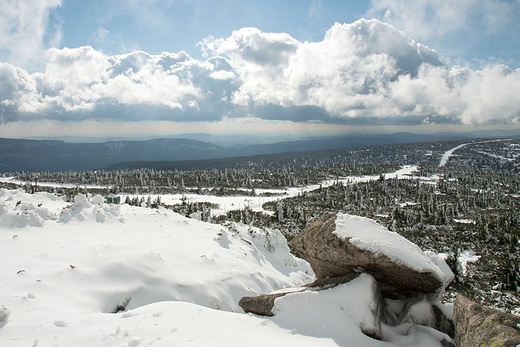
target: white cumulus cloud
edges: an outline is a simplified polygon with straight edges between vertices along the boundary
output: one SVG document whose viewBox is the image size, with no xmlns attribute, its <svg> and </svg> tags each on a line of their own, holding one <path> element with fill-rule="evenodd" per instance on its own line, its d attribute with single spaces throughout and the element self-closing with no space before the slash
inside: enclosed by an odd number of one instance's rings
<svg viewBox="0 0 520 347">
<path fill-rule="evenodd" d="M 45 55 L 45 70 L 32 74 L 9 63 L 0 63 L 0 122 L 46 118 L 58 120 L 111 119 L 136 120 L 214 121 L 248 116 L 266 120 L 311 121 L 353 124 L 420 124 L 424 123 L 487 124 L 519 122 L 520 106 L 517 101 L 520 90 L 520 71 L 499 65 L 491 65 L 479 70 L 456 66 L 447 68 L 434 50 L 414 41 L 401 31 L 377 20 L 360 20 L 354 23 L 333 25 L 320 42 L 301 42 L 284 33 L 266 33 L 254 28 L 242 28 L 226 38 L 207 37 L 200 44 L 205 54 L 205 60 L 196 59 L 184 52 L 153 54 L 140 51 L 117 55 L 107 55 L 90 47 L 48 49 Z"/>
<path fill-rule="evenodd" d="M 459 0 L 455 1 L 443 0 L 416 0 L 412 1 L 400 0 L 371 0 L 371 7 L 366 15 L 370 17 L 376 17 L 408 33 L 413 34 L 414 38 L 420 40 L 451 34 L 455 31 L 479 30 L 478 35 L 491 33 L 501 29 L 518 19 L 514 13 L 518 14 L 520 9 L 520 2 L 516 0 Z"/>
<path fill-rule="evenodd" d="M 23 66 L 35 63 L 42 54 L 45 49 L 58 44 L 61 38 L 61 33 L 59 28 L 48 29 L 49 12 L 53 9 L 61 5 L 62 0 L 6 0 L 2 2 L 0 14 L 0 61 L 19 64 Z"/>
</svg>

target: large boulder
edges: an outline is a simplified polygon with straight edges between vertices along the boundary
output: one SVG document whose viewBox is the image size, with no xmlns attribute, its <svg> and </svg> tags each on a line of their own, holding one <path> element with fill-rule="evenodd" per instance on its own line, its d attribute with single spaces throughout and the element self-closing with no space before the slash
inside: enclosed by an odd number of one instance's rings
<svg viewBox="0 0 520 347">
<path fill-rule="evenodd" d="M 307 227 L 290 242 L 290 247 L 293 253 L 309 262 L 315 273 L 318 281 L 330 277 L 343 276 L 358 272 L 369 272 L 378 282 L 383 296 L 390 298 L 410 298 L 429 294 L 433 300 L 451 280 L 450 276 L 441 270 L 430 257 L 423 252 L 414 244 L 398 234 L 389 230 L 371 219 L 340 213 L 326 215 Z"/>
<path fill-rule="evenodd" d="M 494 309 L 488 308 L 471 301 L 463 296 L 459 295 L 454 302 L 453 316 L 453 320 L 455 327 L 455 340 L 457 347 L 489 346 L 504 347 L 514 347 L 520 345 L 520 317 L 502 312 Z"/>
</svg>

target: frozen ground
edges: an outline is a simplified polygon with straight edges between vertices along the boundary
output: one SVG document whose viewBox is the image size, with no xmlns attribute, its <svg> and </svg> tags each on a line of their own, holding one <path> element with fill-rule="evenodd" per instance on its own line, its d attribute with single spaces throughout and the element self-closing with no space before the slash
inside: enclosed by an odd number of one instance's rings
<svg viewBox="0 0 520 347">
<path fill-rule="evenodd" d="M 384 341 L 376 341 L 362 334 L 355 323 L 366 318 L 362 310 L 343 310 L 346 288 L 317 295 L 297 296 L 306 305 L 278 305 L 280 315 L 268 318 L 243 313 L 237 304 L 241 297 L 271 292 L 281 288 L 298 286 L 313 280 L 312 270 L 307 263 L 292 256 L 282 235 L 273 229 L 265 231 L 238 224 L 231 224 L 225 227 L 189 219 L 164 209 L 150 209 L 125 205 L 106 205 L 99 196 L 88 199 L 80 194 L 72 205 L 52 194 L 40 193 L 29 195 L 20 191 L 0 190 L 0 287 L 0 346 L 231 346 L 236 345 L 259 346 L 281 345 L 290 346 L 441 346 L 434 334 L 426 328 L 410 327 L 404 332 L 394 327 L 384 326 Z"/>
</svg>

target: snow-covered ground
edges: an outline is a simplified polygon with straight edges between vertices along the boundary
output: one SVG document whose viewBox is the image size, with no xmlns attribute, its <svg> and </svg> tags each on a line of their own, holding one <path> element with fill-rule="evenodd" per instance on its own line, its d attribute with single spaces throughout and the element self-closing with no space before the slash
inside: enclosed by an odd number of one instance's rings
<svg viewBox="0 0 520 347">
<path fill-rule="evenodd" d="M 244 209 L 246 205 L 251 210 L 257 212 L 272 213 L 261 208 L 264 203 L 297 196 L 300 194 L 318 189 L 321 185 L 319 184 L 302 187 L 293 187 L 285 189 L 256 189 L 257 196 L 222 196 L 202 195 L 193 193 L 181 194 L 165 194 L 161 195 L 161 202 L 170 205 L 180 204 L 184 201 L 193 203 L 199 202 L 209 202 L 219 207 L 212 208 L 211 212 L 212 216 L 216 216 L 225 214 L 230 210 Z M 368 175 L 366 176 L 349 176 L 332 179 L 321 182 L 323 188 L 330 186 L 337 182 L 341 182 L 345 185 L 379 179 L 380 175 Z M 407 165 L 394 172 L 385 174 L 385 178 L 390 179 L 390 178 L 407 179 L 413 177 L 413 172 L 417 170 L 417 166 L 411 165 Z M 266 193 L 270 195 L 261 195 Z M 145 198 L 147 196 L 139 196 Z"/>
<path fill-rule="evenodd" d="M 460 253 L 458 257 L 458 262 L 460 269 L 461 275 L 466 276 L 467 274 L 467 264 L 472 262 L 476 262 L 481 257 L 474 252 L 474 251 L 470 250 L 466 250 L 461 252 Z"/>
<path fill-rule="evenodd" d="M 429 328 L 413 327 L 404 332 L 384 324 L 383 330 L 385 341 L 374 340 L 362 334 L 355 323 L 364 319 L 364 312 L 346 308 L 345 291 L 351 293 L 357 282 L 331 291 L 298 295 L 292 299 L 305 305 L 285 305 L 281 300 L 277 305 L 278 314 L 271 318 L 242 313 L 237 304 L 241 297 L 266 293 L 287 287 L 293 287 L 313 281 L 313 271 L 306 262 L 290 254 L 285 239 L 277 230 L 262 230 L 239 224 L 230 224 L 225 227 L 189 219 L 164 209 L 150 209 L 125 205 L 107 205 L 99 195 L 89 198 L 79 194 L 72 205 L 48 193 L 27 194 L 19 190 L 0 190 L 0 287 L 0 346 L 9 346 L 268 346 L 273 345 L 298 346 L 441 346 Z"/>
</svg>

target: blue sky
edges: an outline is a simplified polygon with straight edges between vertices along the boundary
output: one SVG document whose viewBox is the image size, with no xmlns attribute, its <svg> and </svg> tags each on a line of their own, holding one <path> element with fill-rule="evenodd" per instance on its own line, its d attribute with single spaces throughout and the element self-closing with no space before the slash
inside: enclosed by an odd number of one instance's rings
<svg viewBox="0 0 520 347">
<path fill-rule="evenodd" d="M 64 33 L 62 45 L 72 47 L 88 44 L 109 54 L 115 54 L 137 49 L 156 54 L 166 51 L 171 52 L 185 51 L 195 57 L 200 56 L 200 49 L 195 45 L 201 40 L 210 35 L 217 37 L 229 37 L 233 31 L 245 27 L 255 27 L 265 32 L 285 32 L 301 41 L 310 40 L 320 40 L 334 22 L 352 22 L 362 17 L 368 8 L 369 2 L 363 1 L 340 1 L 328 2 L 304 0 L 300 1 L 238 1 L 234 0 L 212 1 L 95 1 L 65 1 L 62 6 L 53 11 L 54 22 L 61 26 Z M 100 41 L 98 33 L 105 39 Z"/>
<path fill-rule="evenodd" d="M 348 1 L 303 0 L 297 1 L 105 0 L 6 0 L 0 23 L 0 135 L 10 137 L 82 135 L 97 137 L 118 136 L 124 137 L 161 136 L 198 132 L 218 134 L 261 134 L 272 136 L 332 135 L 362 131 L 430 131 L 517 128 L 520 121 L 520 22 L 520 0 L 465 0 L 457 1 L 425 0 L 410 1 L 398 0 Z"/>
<path fill-rule="evenodd" d="M 413 39 L 434 49 L 449 63 L 465 63 L 477 67 L 490 61 L 503 63 L 514 68 L 520 67 L 520 25 L 514 16 L 520 14 L 518 1 L 461 1 L 458 7 L 445 0 L 446 8 L 436 4 L 444 1 L 415 1 L 420 5 L 403 1 L 329 1 L 321 0 L 265 1 L 261 2 L 248 0 L 200 1 L 193 0 L 179 1 L 170 0 L 130 1 L 117 0 L 107 1 L 98 0 L 90 1 L 66 0 L 51 12 L 49 27 L 60 27 L 63 37 L 60 43 L 61 47 L 75 47 L 90 45 L 109 54 L 125 53 L 135 50 L 142 50 L 152 54 L 158 54 L 164 51 L 171 52 L 185 51 L 195 57 L 200 57 L 200 50 L 196 45 L 202 39 L 210 35 L 217 37 L 228 37 L 233 31 L 245 27 L 255 27 L 264 32 L 284 32 L 301 41 L 320 41 L 334 22 L 351 23 L 361 18 L 377 18 L 390 23 Z M 410 11 L 405 14 L 403 7 Z"/>
</svg>

